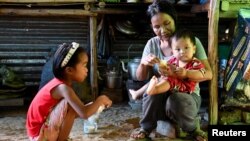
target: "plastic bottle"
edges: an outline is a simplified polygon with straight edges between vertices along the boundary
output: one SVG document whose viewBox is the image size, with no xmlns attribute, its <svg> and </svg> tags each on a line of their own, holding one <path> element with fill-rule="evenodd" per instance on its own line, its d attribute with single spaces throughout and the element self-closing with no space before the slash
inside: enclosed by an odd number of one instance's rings
<svg viewBox="0 0 250 141">
<path fill-rule="evenodd" d="M 84 123 L 83 130 L 85 134 L 92 133 L 93 133 L 97 132 L 98 126 L 98 121 L 100 113 L 104 110 L 105 106 L 103 105 L 99 107 L 96 113 L 89 117 L 88 119 L 84 120 Z"/>
</svg>

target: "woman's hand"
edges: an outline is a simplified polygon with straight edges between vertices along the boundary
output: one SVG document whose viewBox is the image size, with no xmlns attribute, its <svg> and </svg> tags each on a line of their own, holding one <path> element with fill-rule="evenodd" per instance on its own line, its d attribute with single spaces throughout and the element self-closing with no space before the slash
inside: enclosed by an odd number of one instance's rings
<svg viewBox="0 0 250 141">
<path fill-rule="evenodd" d="M 160 61 L 160 59 L 156 57 L 156 56 L 152 54 L 148 54 L 147 56 L 142 58 L 141 61 L 141 62 L 137 69 L 136 74 L 138 80 L 141 81 L 148 79 L 148 76 L 154 64 L 159 63 Z"/>
<path fill-rule="evenodd" d="M 141 63 L 142 64 L 146 66 L 153 66 L 155 64 L 160 62 L 160 59 L 155 56 L 156 55 L 150 54 L 146 56 L 147 57 L 142 58 Z"/>
</svg>

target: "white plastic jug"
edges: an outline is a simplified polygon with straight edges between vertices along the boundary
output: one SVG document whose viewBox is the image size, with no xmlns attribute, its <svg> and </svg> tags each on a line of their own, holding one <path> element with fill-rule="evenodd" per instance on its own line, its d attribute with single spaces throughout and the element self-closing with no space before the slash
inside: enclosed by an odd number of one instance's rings
<svg viewBox="0 0 250 141">
<path fill-rule="evenodd" d="M 98 121 L 100 113 L 104 110 L 105 106 L 103 105 L 99 107 L 96 113 L 89 117 L 88 119 L 84 120 L 83 132 L 86 134 L 93 133 L 97 132 L 98 126 Z"/>
</svg>

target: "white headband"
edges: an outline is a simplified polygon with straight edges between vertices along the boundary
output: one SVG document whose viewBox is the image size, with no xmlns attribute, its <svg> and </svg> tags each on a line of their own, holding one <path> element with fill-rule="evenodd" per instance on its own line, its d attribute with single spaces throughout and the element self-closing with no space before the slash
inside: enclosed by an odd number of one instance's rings
<svg viewBox="0 0 250 141">
<path fill-rule="evenodd" d="M 61 64 L 61 68 L 62 67 L 66 66 L 69 61 L 70 60 L 72 56 L 75 52 L 79 46 L 79 44 L 75 42 L 72 42 L 72 46 L 67 54 L 63 60 Z"/>
</svg>

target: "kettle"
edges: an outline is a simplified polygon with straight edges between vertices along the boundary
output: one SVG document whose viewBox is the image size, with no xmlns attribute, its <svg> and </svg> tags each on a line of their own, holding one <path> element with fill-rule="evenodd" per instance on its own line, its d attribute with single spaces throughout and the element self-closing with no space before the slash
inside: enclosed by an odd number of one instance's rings
<svg viewBox="0 0 250 141">
<path fill-rule="evenodd" d="M 127 69 L 125 68 L 125 64 L 122 60 L 121 62 L 123 71 L 128 73 L 129 79 L 131 79 L 135 81 L 139 81 L 138 80 L 136 76 L 136 73 L 137 69 L 140 64 L 141 58 L 135 58 L 130 61 L 128 63 Z"/>
<path fill-rule="evenodd" d="M 141 60 L 142 59 L 138 57 L 132 58 L 134 59 L 130 60 L 129 55 L 130 49 L 133 45 L 134 44 L 130 44 L 130 46 L 128 48 L 128 62 L 127 69 L 126 69 L 124 61 L 121 60 L 120 63 L 121 61 L 123 71 L 128 73 L 129 79 L 131 79 L 135 81 L 139 81 L 136 75 L 136 73 L 137 69 L 140 64 Z M 152 75 L 152 71 L 151 73 L 150 71 L 146 79 L 148 80 Z"/>
</svg>

